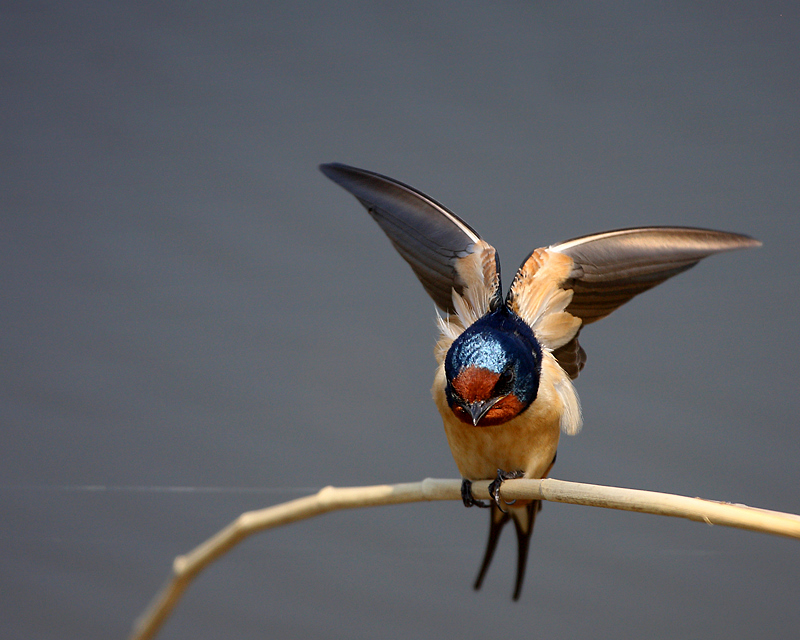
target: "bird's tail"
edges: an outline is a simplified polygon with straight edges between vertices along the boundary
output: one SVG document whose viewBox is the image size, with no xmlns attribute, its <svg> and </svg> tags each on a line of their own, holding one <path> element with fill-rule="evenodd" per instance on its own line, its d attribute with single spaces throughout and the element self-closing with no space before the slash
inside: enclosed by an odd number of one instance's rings
<svg viewBox="0 0 800 640">
<path fill-rule="evenodd" d="M 523 506 L 517 507 L 507 506 L 507 512 L 502 511 L 493 503 L 491 509 L 490 530 L 484 557 L 476 580 L 474 584 L 474 589 L 479 590 L 492 559 L 502 530 L 507 523 L 513 519 L 516 531 L 518 547 L 517 564 L 517 570 L 513 600 L 517 601 L 521 593 L 527 561 L 530 539 L 533 532 L 536 515 L 541 508 L 541 501 L 535 500 Z"/>
</svg>

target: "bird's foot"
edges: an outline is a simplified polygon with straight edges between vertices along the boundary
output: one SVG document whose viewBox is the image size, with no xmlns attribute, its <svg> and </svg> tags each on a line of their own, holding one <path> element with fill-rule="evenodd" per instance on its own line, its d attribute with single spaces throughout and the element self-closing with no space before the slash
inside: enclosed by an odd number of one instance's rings
<svg viewBox="0 0 800 640">
<path fill-rule="evenodd" d="M 506 480 L 520 478 L 524 476 L 523 470 L 507 471 L 498 468 L 496 477 L 489 486 L 489 493 L 494 503 L 501 512 L 506 513 L 507 511 L 502 507 L 501 503 L 500 490 L 502 483 Z M 514 504 L 515 500 L 511 502 L 505 502 L 505 504 L 510 505 Z M 462 485 L 462 498 L 463 496 L 463 483 Z"/>
<path fill-rule="evenodd" d="M 461 493 L 462 500 L 465 507 L 469 507 L 476 506 L 482 508 L 488 508 L 492 505 L 484 501 L 475 499 L 472 494 L 472 481 L 462 478 Z"/>
</svg>

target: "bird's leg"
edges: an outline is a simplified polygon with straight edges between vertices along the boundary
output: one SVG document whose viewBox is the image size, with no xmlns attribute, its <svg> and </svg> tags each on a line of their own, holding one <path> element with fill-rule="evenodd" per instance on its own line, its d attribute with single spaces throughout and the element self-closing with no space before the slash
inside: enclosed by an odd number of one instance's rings
<svg viewBox="0 0 800 640">
<path fill-rule="evenodd" d="M 482 508 L 490 508 L 490 504 L 481 500 L 475 499 L 472 494 L 472 482 L 467 479 L 462 479 L 461 492 L 462 501 L 465 507 L 469 507 L 476 506 Z"/>
<path fill-rule="evenodd" d="M 506 513 L 506 511 L 501 505 L 500 490 L 502 483 L 506 480 L 520 478 L 524 476 L 523 470 L 507 471 L 498 468 L 497 472 L 497 476 L 489 486 L 489 492 L 495 504 L 501 512 Z M 512 504 L 516 501 L 514 501 L 505 504 Z M 462 498 L 463 496 L 463 483 L 462 485 Z"/>
</svg>

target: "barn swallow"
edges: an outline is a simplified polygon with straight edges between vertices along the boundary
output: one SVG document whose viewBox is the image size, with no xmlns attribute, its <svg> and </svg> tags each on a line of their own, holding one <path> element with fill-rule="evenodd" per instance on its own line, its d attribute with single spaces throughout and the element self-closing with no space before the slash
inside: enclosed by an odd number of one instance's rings
<svg viewBox="0 0 800 640">
<path fill-rule="evenodd" d="M 744 235 L 688 227 L 648 227 L 615 230 L 577 238 L 532 251 L 516 272 L 507 295 L 503 298 L 498 253 L 465 222 L 431 198 L 405 184 L 373 172 L 336 163 L 319 166 L 323 173 L 358 199 L 390 239 L 444 315 L 437 312 L 439 335 L 434 354 L 438 365 L 432 391 L 455 463 L 462 477 L 462 497 L 465 505 L 491 507 L 489 539 L 474 588 L 479 589 L 493 556 L 502 529 L 510 520 L 515 524 L 518 546 L 517 569 L 513 600 L 520 596 L 534 522 L 542 502 L 535 500 L 506 503 L 499 496 L 503 480 L 521 477 L 535 479 L 547 477 L 555 461 L 560 432 L 574 436 L 582 426 L 580 403 L 573 385 L 587 358 L 577 339 L 584 325 L 602 319 L 631 298 L 688 269 L 711 254 L 761 245 L 759 241 Z M 473 498 L 470 486 L 476 480 L 491 480 L 489 505 Z"/>
</svg>

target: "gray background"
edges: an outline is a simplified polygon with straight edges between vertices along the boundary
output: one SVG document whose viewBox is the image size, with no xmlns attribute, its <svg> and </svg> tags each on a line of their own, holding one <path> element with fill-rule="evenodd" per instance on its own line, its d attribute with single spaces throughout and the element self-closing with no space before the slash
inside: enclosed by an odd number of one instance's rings
<svg viewBox="0 0 800 640">
<path fill-rule="evenodd" d="M 796 2 L 689 4 L 468 2 L 213 4 L 203 3 L 4 2 L 0 11 L 2 306 L 0 310 L 0 637 L 17 638 L 121 638 L 169 573 L 170 562 L 244 511 L 294 498 L 321 488 L 457 476 L 429 390 L 433 372 L 434 308 L 417 281 L 358 203 L 316 171 L 318 162 L 341 161 L 385 173 L 420 188 L 459 213 L 500 251 L 506 282 L 530 249 L 585 233 L 646 224 L 698 225 L 748 233 L 765 242 L 761 249 L 715 257 L 633 302 L 582 334 L 589 361 L 577 384 L 587 422 L 580 436 L 561 440 L 557 478 L 667 491 L 798 512 L 798 202 L 800 198 L 799 10 Z M 799 624 L 798 542 L 684 521 L 547 503 L 538 524 L 522 601 L 511 604 L 514 544 L 507 535 L 481 593 L 471 591 L 487 529 L 486 514 L 449 502 L 333 514 L 251 539 L 200 577 L 163 631 L 163 638 L 789 637 Z"/>
</svg>

